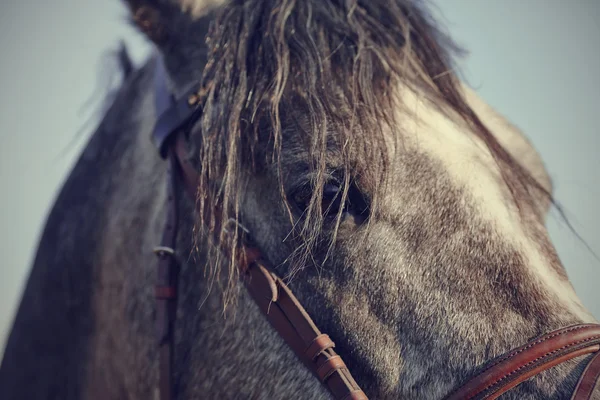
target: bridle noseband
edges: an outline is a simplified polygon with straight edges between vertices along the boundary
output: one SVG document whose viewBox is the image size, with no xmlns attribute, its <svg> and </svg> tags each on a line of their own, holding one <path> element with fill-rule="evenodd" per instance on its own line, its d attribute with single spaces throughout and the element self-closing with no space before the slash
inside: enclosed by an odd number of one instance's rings
<svg viewBox="0 0 600 400">
<path fill-rule="evenodd" d="M 156 333 L 160 351 L 159 370 L 160 400 L 172 400 L 175 396 L 173 385 L 174 333 L 179 265 L 175 256 L 178 214 L 177 199 L 177 183 L 182 179 L 185 189 L 195 202 L 198 181 L 198 174 L 187 157 L 185 131 L 201 114 L 198 96 L 199 86 L 194 85 L 178 98 L 173 97 L 167 87 L 167 75 L 161 57 L 156 57 L 154 84 L 156 112 L 159 117 L 153 132 L 153 139 L 162 158 L 168 158 L 166 220 L 160 244 L 154 249 L 159 259 L 155 292 L 157 310 L 156 319 Z M 336 400 L 367 400 L 366 396 L 355 381 L 341 357 L 334 350 L 335 344 L 327 334 L 322 334 L 287 285 L 262 262 L 260 252 L 243 242 L 238 244 L 241 256 L 237 261 L 241 277 L 250 295 L 271 324 L 298 357 L 329 390 Z M 486 364 L 477 375 L 447 396 L 447 400 L 470 399 L 494 399 L 531 377 L 556 365 L 582 355 L 596 353 L 587 365 L 579 380 L 571 400 L 589 399 L 600 378 L 600 324 L 583 324 L 560 329 L 532 340 L 524 346 L 510 351 Z M 222 223 L 222 210 L 198 210 L 198 212 L 212 212 L 217 223 Z"/>
</svg>

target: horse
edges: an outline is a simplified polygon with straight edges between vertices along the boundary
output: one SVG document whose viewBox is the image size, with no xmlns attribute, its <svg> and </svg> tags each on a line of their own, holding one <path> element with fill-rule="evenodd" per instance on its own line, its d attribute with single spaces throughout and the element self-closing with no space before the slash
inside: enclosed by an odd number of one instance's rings
<svg viewBox="0 0 600 400">
<path fill-rule="evenodd" d="M 8 399 L 161 399 L 162 370 L 155 325 L 165 311 L 155 304 L 156 246 L 163 244 L 164 220 L 178 223 L 172 246 L 158 247 L 159 261 L 178 259 L 179 271 L 171 339 L 170 396 L 181 399 L 330 399 L 330 395 L 264 316 L 277 300 L 268 300 L 265 312 L 244 287 L 245 272 L 239 265 L 257 264 L 248 249 L 259 251 L 261 270 L 281 288 L 288 287 L 317 327 L 327 333 L 327 352 L 334 344 L 358 388 L 352 398 L 415 399 L 461 398 L 459 387 L 475 375 L 571 333 L 591 329 L 594 333 L 569 344 L 592 343 L 598 351 L 596 320 L 579 300 L 549 238 L 544 219 L 553 203 L 551 181 L 540 157 L 527 138 L 458 78 L 453 61 L 462 53 L 419 0 L 409 0 L 127 0 L 132 22 L 155 45 L 155 54 L 139 69 L 121 54 L 125 78 L 112 103 L 64 185 L 49 216 L 0 367 L 0 393 Z M 600 358 L 585 351 L 571 358 L 555 358 L 555 366 L 513 383 L 502 399 L 567 399 Z M 189 103 L 191 115 L 177 126 L 178 137 L 165 145 L 171 161 L 174 147 L 196 175 L 190 186 L 180 184 L 148 137 L 158 121 L 156 79 L 162 70 L 167 91 Z M 588 379 L 588 398 L 600 398 L 600 393 Z M 493 398 L 498 394 L 483 391 L 472 398 Z M 526 373 L 536 358 L 516 368 Z M 554 346 L 539 358 L 557 354 Z"/>
</svg>

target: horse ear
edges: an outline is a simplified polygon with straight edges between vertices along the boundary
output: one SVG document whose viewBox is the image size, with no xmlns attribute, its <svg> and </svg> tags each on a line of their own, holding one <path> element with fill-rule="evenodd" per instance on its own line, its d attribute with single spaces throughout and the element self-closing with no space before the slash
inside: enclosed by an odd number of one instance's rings
<svg viewBox="0 0 600 400">
<path fill-rule="evenodd" d="M 184 85 L 199 78 L 207 57 L 207 52 L 205 40 L 211 18 L 208 14 L 229 0 L 123 0 L 131 12 L 131 19 L 133 23 L 149 40 L 153 42 L 163 57 L 171 78 L 177 86 Z"/>
<path fill-rule="evenodd" d="M 172 40 L 174 17 L 179 13 L 183 14 L 180 9 L 173 1 L 167 0 L 124 0 L 131 12 L 131 19 L 134 25 L 149 39 L 160 48 Z"/>
<path fill-rule="evenodd" d="M 123 0 L 130 8 L 133 21 L 138 28 L 151 40 L 159 46 L 169 40 L 172 33 L 180 30 L 186 21 L 190 24 L 199 19 L 205 16 L 216 9 L 226 4 L 229 0 Z"/>
</svg>

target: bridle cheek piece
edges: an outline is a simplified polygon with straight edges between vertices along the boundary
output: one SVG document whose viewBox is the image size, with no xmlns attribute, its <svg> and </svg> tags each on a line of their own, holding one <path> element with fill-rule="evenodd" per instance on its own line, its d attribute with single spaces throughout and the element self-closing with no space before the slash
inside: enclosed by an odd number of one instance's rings
<svg viewBox="0 0 600 400">
<path fill-rule="evenodd" d="M 153 131 L 153 140 L 161 156 L 168 159 L 166 221 L 160 244 L 154 250 L 158 258 L 155 293 L 156 301 L 156 334 L 159 347 L 159 387 L 161 400 L 175 399 L 173 380 L 174 334 L 179 266 L 175 253 L 178 220 L 177 193 L 177 182 L 182 179 L 186 193 L 195 201 L 199 174 L 188 160 L 185 131 L 201 114 L 198 94 L 200 85 L 194 84 L 179 98 L 173 97 L 167 87 L 167 74 L 161 57 L 156 57 L 154 83 L 156 112 L 159 117 Z M 336 400 L 366 400 L 367 396 L 359 387 L 340 355 L 335 352 L 335 344 L 329 336 L 320 332 L 306 311 L 285 283 L 262 263 L 260 251 L 242 242 L 238 244 L 240 257 L 237 261 L 242 279 L 249 293 L 269 322 L 298 357 L 329 390 Z M 600 324 L 574 325 L 557 330 L 535 339 L 520 348 L 510 351 L 486 364 L 478 374 L 447 396 L 447 400 L 470 399 L 494 399 L 529 378 L 560 363 L 585 354 L 596 353 L 581 376 L 571 400 L 589 399 L 598 382 L 600 374 Z M 226 229 L 235 221 L 228 220 L 222 225 L 222 210 L 212 209 L 216 222 Z M 238 226 L 244 233 L 248 234 L 246 227 Z"/>
</svg>

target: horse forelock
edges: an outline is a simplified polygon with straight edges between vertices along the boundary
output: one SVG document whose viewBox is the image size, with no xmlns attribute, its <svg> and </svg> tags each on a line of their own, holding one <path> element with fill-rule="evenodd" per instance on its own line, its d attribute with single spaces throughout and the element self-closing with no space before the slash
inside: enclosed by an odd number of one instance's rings
<svg viewBox="0 0 600 400">
<path fill-rule="evenodd" d="M 201 203 L 208 198 L 222 203 L 230 218 L 240 220 L 240 205 L 244 184 L 244 171 L 255 164 L 256 155 L 277 161 L 280 171 L 280 190 L 284 204 L 286 200 L 281 167 L 281 154 L 286 128 L 292 125 L 302 132 L 315 188 L 303 223 L 298 233 L 303 239 L 302 251 L 296 251 L 298 267 L 308 259 L 322 229 L 321 190 L 330 169 L 331 142 L 340 150 L 340 168 L 348 175 L 360 175 L 375 188 L 383 184 L 389 162 L 389 147 L 401 145 L 402 131 L 390 138 L 389 129 L 399 131 L 398 108 L 408 112 L 396 90 L 400 85 L 417 89 L 450 115 L 468 125 L 473 133 L 483 141 L 500 167 L 502 180 L 506 183 L 518 208 L 531 203 L 531 191 L 551 199 L 551 194 L 526 172 L 497 141 L 465 101 L 452 65 L 453 57 L 462 52 L 436 26 L 419 2 L 399 0 L 353 1 L 339 2 L 280 0 L 251 0 L 247 1 L 230 1 L 218 9 L 207 38 L 209 54 L 203 77 L 204 112 L 201 124 L 202 137 L 196 138 L 201 158 L 201 191 L 210 191 L 212 195 L 198 197 Z M 236 248 L 229 256 L 232 279 L 236 277 Z M 372 190 L 372 212 L 376 212 L 378 190 Z M 209 215 L 199 226 L 212 226 L 214 222 Z M 308 116 L 302 125 L 295 121 L 303 115 Z M 215 245 L 215 260 L 220 253 Z M 220 240 L 231 240 L 223 234 Z"/>
</svg>

